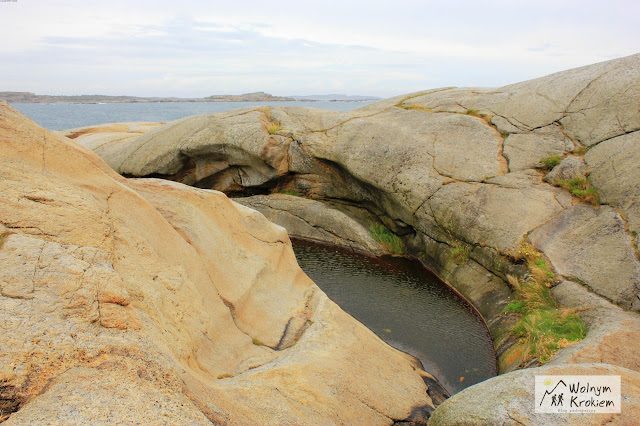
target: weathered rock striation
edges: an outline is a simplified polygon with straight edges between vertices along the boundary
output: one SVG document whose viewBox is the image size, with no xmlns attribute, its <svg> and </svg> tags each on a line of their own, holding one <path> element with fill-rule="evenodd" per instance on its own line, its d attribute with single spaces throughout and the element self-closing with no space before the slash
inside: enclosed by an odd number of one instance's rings
<svg viewBox="0 0 640 426">
<path fill-rule="evenodd" d="M 125 176 L 160 177 L 231 194 L 265 195 L 289 189 L 340 210 L 366 227 L 374 219 L 402 237 L 408 249 L 469 299 L 489 322 L 503 373 L 522 366 L 522 359 L 510 349 L 514 339 L 509 338 L 510 317 L 501 313 L 512 296 L 506 275 L 525 275 L 526 269 L 509 256 L 528 238 L 546 257 L 561 279 L 575 283 L 599 301 L 599 317 L 619 318 L 621 309 L 640 311 L 640 263 L 638 255 L 640 177 L 637 164 L 640 123 L 640 55 L 634 55 L 495 89 L 449 88 L 426 91 L 384 100 L 347 113 L 298 108 L 253 108 L 176 120 L 124 143 L 104 158 L 114 169 Z M 636 365 L 638 349 L 623 362 L 608 354 L 598 361 L 592 347 L 604 347 L 603 338 L 616 347 L 623 345 L 626 327 L 634 324 L 635 312 L 625 312 L 630 316 L 604 331 L 592 323 L 585 345 L 564 349 L 558 356 L 565 371 L 583 371 L 568 364 L 603 362 L 605 372 Z M 544 180 L 540 159 L 554 155 L 566 158 L 553 173 L 559 178 L 587 172 L 604 205 L 587 205 L 566 191 Z M 459 397 L 492 390 L 492 379 L 460 393 Z M 508 403 L 485 419 L 505 422 Z M 559 298 L 562 305 L 581 310 L 581 299 Z M 456 251 L 469 254 L 462 262 L 455 260 Z M 526 391 L 516 398 L 517 405 L 528 399 Z M 291 207 L 298 219 L 302 209 Z M 508 385 L 509 377 L 496 379 Z M 629 345 L 637 349 L 636 339 Z"/>
<path fill-rule="evenodd" d="M 413 359 L 393 349 L 331 302 L 298 267 L 286 232 L 255 211 L 230 201 L 225 195 L 162 180 L 121 178 L 91 151 L 66 138 L 41 128 L 5 104 L 0 102 L 0 366 L 0 419 L 8 424 L 73 423 L 265 424 L 270 423 L 349 423 L 388 424 L 402 420 L 423 420 L 433 408 L 422 373 Z"/>
</svg>

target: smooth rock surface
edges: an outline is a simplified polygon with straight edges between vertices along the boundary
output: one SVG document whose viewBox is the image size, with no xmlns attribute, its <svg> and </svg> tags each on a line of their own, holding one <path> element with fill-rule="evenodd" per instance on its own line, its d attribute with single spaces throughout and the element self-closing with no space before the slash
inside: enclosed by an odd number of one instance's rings
<svg viewBox="0 0 640 426">
<path fill-rule="evenodd" d="M 235 202 L 257 210 L 272 222 L 284 227 L 291 238 L 298 238 L 347 248 L 375 256 L 381 255 L 385 253 L 380 244 L 373 239 L 368 230 L 352 218 L 341 211 L 329 207 L 324 203 L 296 196 L 281 194 L 272 194 L 268 196 L 258 195 L 258 196 L 235 198 Z"/>
<path fill-rule="evenodd" d="M 468 424 L 472 425 L 516 425 L 603 425 L 607 424 L 626 425 L 636 424 L 640 414 L 640 372 L 621 367 L 604 364 L 586 363 L 557 366 L 547 366 L 525 369 L 505 374 L 470 387 L 453 396 L 439 406 L 430 419 L 429 426 Z M 603 414 L 581 413 L 558 414 L 534 413 L 535 399 L 534 388 L 536 375 L 621 375 L 622 410 L 620 414 L 614 413 Z"/>
<path fill-rule="evenodd" d="M 560 180 L 569 180 L 577 178 L 584 178 L 586 170 L 585 165 L 582 159 L 574 156 L 570 156 L 564 159 L 545 176 L 545 181 L 553 184 Z"/>
<path fill-rule="evenodd" d="M 579 363 L 603 363 L 616 365 L 640 372 L 640 353 L 634 343 L 640 341 L 640 314 L 626 311 L 596 295 L 590 292 L 581 285 L 570 281 L 565 281 L 552 289 L 554 297 L 561 306 L 577 310 L 588 328 L 588 333 L 585 339 L 564 349 L 550 361 L 550 365 L 572 364 Z"/>
<path fill-rule="evenodd" d="M 597 189 L 602 201 L 618 208 L 624 213 L 630 231 L 634 237 L 636 247 L 640 246 L 640 166 L 640 130 L 632 133 L 602 142 L 588 151 L 585 156 L 586 163 L 592 171 L 589 177 L 592 184 Z"/>
<path fill-rule="evenodd" d="M 160 180 L 127 180 L 119 176 L 92 152 L 70 140 L 46 131 L 3 103 L 0 107 L 0 274 L 0 407 L 9 424 L 32 424 L 57 418 L 62 422 L 122 423 L 139 422 L 254 424 L 281 423 L 390 424 L 397 420 L 416 419 L 433 409 L 422 375 L 414 360 L 387 345 L 329 300 L 298 267 L 286 232 L 255 211 L 235 203 L 219 192 L 202 190 Z"/>
<path fill-rule="evenodd" d="M 570 207 L 530 234 L 530 240 L 546 254 L 560 275 L 569 278 L 574 277 L 583 282 L 596 293 L 628 309 L 635 305 L 640 288 L 640 264 L 630 243 L 630 237 L 625 231 L 625 225 L 619 214 L 612 207 L 602 206 L 598 209 L 585 205 Z"/>
</svg>

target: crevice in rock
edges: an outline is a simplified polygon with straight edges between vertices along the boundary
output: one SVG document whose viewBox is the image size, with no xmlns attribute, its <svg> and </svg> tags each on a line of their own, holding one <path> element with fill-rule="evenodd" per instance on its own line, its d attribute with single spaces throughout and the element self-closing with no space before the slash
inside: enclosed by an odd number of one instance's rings
<svg viewBox="0 0 640 426">
<path fill-rule="evenodd" d="M 16 412 L 21 408 L 25 401 L 19 395 L 20 391 L 13 386 L 6 384 L 6 382 L 0 382 L 0 423 L 6 421 L 12 414 Z"/>
</svg>

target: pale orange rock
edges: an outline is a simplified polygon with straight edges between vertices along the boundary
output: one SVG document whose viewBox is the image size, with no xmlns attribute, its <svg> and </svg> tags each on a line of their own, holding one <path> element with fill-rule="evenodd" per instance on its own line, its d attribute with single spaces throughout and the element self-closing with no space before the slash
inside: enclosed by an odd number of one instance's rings
<svg viewBox="0 0 640 426">
<path fill-rule="evenodd" d="M 420 371 L 407 356 L 391 348 L 329 300 L 298 267 L 286 232 L 249 208 L 234 203 L 219 193 L 156 180 L 126 180 L 115 173 L 94 153 L 67 138 L 44 130 L 2 102 L 0 106 L 0 350 L 0 420 L 8 419 L 6 424 L 109 422 L 138 422 L 258 424 L 281 423 L 389 424 L 433 409 Z"/>
</svg>

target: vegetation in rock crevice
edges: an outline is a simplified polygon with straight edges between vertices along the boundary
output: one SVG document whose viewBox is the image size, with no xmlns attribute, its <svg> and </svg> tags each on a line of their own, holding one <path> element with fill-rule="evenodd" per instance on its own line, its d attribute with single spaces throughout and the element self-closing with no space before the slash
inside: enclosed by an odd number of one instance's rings
<svg viewBox="0 0 640 426">
<path fill-rule="evenodd" d="M 530 244 L 525 242 L 521 244 L 517 252 L 512 255 L 516 260 L 525 260 L 529 272 L 522 280 L 508 274 L 508 282 L 513 287 L 515 294 L 514 300 L 505 307 L 504 314 L 518 314 L 519 318 L 511 331 L 512 335 L 518 339 L 516 345 L 520 345 L 522 352 L 521 366 L 534 362 L 541 364 L 547 363 L 558 350 L 576 343 L 584 338 L 586 334 L 586 327 L 576 311 L 571 309 L 558 309 L 550 290 L 555 280 L 555 276 L 549 265 L 539 252 Z"/>
<path fill-rule="evenodd" d="M 461 244 L 454 246 L 451 252 L 451 257 L 454 263 L 461 266 L 467 263 L 469 259 L 470 251 L 470 246 Z"/>
<path fill-rule="evenodd" d="M 543 165 L 543 170 L 548 170 L 548 171 L 552 170 L 555 166 L 559 165 L 562 160 L 562 157 L 558 155 L 553 155 L 541 159 L 540 161 Z"/>
<path fill-rule="evenodd" d="M 382 224 L 377 224 L 370 227 L 369 230 L 371 237 L 377 242 L 389 253 L 396 255 L 401 255 L 405 254 L 405 247 L 402 239 L 392 232 Z"/>
<path fill-rule="evenodd" d="M 266 126 L 268 133 L 272 135 L 278 133 L 282 128 L 281 123 L 272 116 L 270 107 L 266 107 L 261 110 L 265 116 L 267 121 Z"/>
<path fill-rule="evenodd" d="M 550 183 L 566 190 L 575 197 L 582 201 L 596 206 L 600 205 L 599 195 L 596 189 L 590 183 L 588 176 L 578 176 L 571 179 L 557 179 Z M 541 159 L 540 162 L 542 165 L 541 169 L 545 170 L 546 172 L 550 171 L 561 163 L 564 158 L 558 155 L 553 155 Z M 583 150 L 578 150 L 581 152 L 587 152 Z"/>
<path fill-rule="evenodd" d="M 577 177 L 569 180 L 562 180 L 562 179 L 554 181 L 554 184 L 568 191 L 577 198 L 589 204 L 598 205 L 600 204 L 598 192 L 591 184 L 587 177 Z"/>
</svg>

